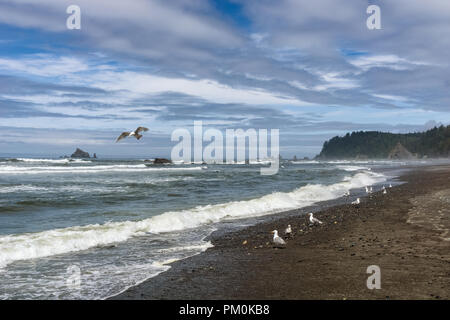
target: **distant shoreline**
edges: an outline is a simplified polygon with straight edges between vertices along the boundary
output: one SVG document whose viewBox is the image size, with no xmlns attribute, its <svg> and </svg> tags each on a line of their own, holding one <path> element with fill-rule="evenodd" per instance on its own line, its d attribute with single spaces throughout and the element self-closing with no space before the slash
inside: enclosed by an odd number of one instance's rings
<svg viewBox="0 0 450 320">
<path fill-rule="evenodd" d="M 441 239 L 438 230 L 406 222 L 410 214 L 418 210 L 413 204 L 412 199 L 420 199 L 421 203 L 430 198 L 437 192 L 446 192 L 450 187 L 450 166 L 441 165 L 418 168 L 401 176 L 401 180 L 408 183 L 387 190 L 388 194 L 374 193 L 371 198 L 364 198 L 359 208 L 346 204 L 326 208 L 315 215 L 325 223 L 320 227 L 308 227 L 303 209 L 295 210 L 288 216 L 281 214 L 271 220 L 231 233 L 216 233 L 211 236 L 214 247 L 200 254 L 171 264 L 172 268 L 110 299 L 450 299 L 450 242 Z M 274 229 L 283 230 L 288 223 L 298 232 L 293 239 L 288 239 L 287 249 L 274 249 L 271 244 L 270 231 Z M 370 265 L 379 265 L 382 273 L 382 290 L 369 290 L 366 286 L 366 268 Z M 439 211 L 438 205 L 448 205 L 429 201 L 429 212 Z"/>
</svg>

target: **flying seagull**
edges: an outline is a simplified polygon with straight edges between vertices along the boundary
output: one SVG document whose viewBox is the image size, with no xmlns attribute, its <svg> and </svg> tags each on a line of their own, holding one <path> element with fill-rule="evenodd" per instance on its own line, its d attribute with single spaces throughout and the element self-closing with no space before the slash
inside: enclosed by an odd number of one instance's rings
<svg viewBox="0 0 450 320">
<path fill-rule="evenodd" d="M 277 230 L 273 230 L 272 233 L 274 234 L 273 239 L 273 243 L 278 246 L 284 246 L 286 243 L 282 238 L 278 236 L 278 232 Z"/>
<path fill-rule="evenodd" d="M 308 216 L 309 214 L 309 220 L 311 224 L 322 224 L 322 222 L 316 218 L 314 216 L 313 218 L 313 213 L 309 213 Z"/>
<path fill-rule="evenodd" d="M 148 131 L 148 128 L 139 126 L 135 131 L 129 132 L 124 132 L 117 138 L 116 143 L 121 140 L 128 137 L 133 137 L 133 136 L 138 140 L 143 136 L 139 133 Z"/>
</svg>

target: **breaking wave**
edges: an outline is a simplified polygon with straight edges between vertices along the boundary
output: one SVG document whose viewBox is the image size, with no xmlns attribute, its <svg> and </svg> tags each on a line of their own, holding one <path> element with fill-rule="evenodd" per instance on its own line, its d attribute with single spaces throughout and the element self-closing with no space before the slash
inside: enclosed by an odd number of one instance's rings
<svg viewBox="0 0 450 320">
<path fill-rule="evenodd" d="M 220 204 L 201 206 L 190 209 L 178 211 L 171 211 L 139 221 L 111 222 L 49 230 L 36 233 L 29 233 L 13 235 L 0 236 L 0 268 L 5 266 L 15 261 L 30 259 L 84 250 L 98 246 L 107 245 L 112 243 L 125 241 L 130 238 L 148 233 L 159 233 L 184 230 L 229 219 L 234 219 L 271 214 L 287 210 L 309 206 L 320 201 L 325 201 L 341 197 L 348 190 L 385 181 L 385 175 L 373 172 L 368 171 L 358 173 L 351 177 L 346 177 L 340 182 L 331 185 L 311 184 L 298 188 L 290 192 L 275 192 L 255 199 L 242 201 L 234 201 Z M 181 169 L 201 170 L 201 166 L 192 168 L 176 168 Z"/>
<path fill-rule="evenodd" d="M 64 173 L 91 173 L 114 172 L 148 172 L 157 171 L 155 172 L 164 171 L 192 171 L 201 170 L 205 168 L 200 166 L 192 167 L 148 167 L 144 164 L 139 164 L 137 165 L 106 165 L 88 166 L 68 167 L 60 166 L 62 167 L 54 166 L 33 166 L 29 167 L 13 166 L 0 166 L 0 174 L 41 174 Z"/>
</svg>

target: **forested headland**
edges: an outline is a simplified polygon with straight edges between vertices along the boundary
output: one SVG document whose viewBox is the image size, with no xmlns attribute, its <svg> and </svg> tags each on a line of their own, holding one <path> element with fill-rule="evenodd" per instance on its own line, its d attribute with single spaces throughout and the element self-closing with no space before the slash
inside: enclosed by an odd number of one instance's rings
<svg viewBox="0 0 450 320">
<path fill-rule="evenodd" d="M 445 126 L 441 125 L 427 131 L 414 133 L 400 134 L 372 131 L 361 131 L 349 133 L 342 137 L 336 136 L 324 143 L 322 150 L 316 159 L 361 159 L 365 158 L 374 159 L 397 158 L 405 157 L 424 158 L 437 158 L 450 156 L 450 126 Z"/>
</svg>

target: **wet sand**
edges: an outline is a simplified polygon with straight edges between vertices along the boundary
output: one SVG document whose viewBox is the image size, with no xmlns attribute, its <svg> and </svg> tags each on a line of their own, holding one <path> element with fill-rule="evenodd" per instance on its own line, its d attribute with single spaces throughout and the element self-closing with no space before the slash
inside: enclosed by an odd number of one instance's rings
<svg viewBox="0 0 450 320">
<path fill-rule="evenodd" d="M 303 210 L 294 211 L 295 215 L 286 216 L 229 233 L 215 233 L 210 237 L 214 247 L 199 255 L 173 263 L 169 270 L 126 291 L 111 299 L 316 299 L 450 299 L 450 244 L 448 231 L 450 227 L 450 166 L 436 166 L 417 169 L 404 175 L 399 179 L 407 183 L 389 189 L 386 195 L 376 191 L 371 197 L 363 198 L 359 206 L 354 206 L 349 203 L 329 208 L 314 214 L 325 223 L 319 226 L 310 226 Z M 290 223 L 294 233 L 284 249 L 273 248 L 270 231 L 277 229 L 281 232 Z M 378 265 L 381 271 L 381 289 L 369 290 L 365 284 L 369 275 L 366 271 L 369 265 Z"/>
</svg>

